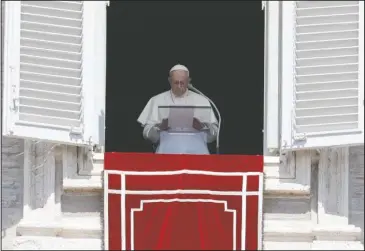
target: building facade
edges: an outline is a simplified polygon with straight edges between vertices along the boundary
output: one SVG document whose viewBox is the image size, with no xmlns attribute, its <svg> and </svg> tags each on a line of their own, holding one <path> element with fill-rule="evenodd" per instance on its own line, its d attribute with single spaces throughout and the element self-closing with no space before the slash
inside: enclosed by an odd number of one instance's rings
<svg viewBox="0 0 365 251">
<path fill-rule="evenodd" d="M 102 186 L 105 89 L 106 11 L 108 7 L 106 1 L 92 2 L 30 1 L 2 2 L 1 22 L 3 33 L 1 44 L 3 50 L 1 80 L 2 101 L 1 105 L 3 130 L 2 142 L 2 192 L 2 249 L 82 249 L 99 250 L 103 248 L 103 207 Z M 265 34 L 265 143 L 264 249 L 363 249 L 364 207 L 364 111 L 363 103 L 364 79 L 364 3 L 360 1 L 263 1 L 266 21 Z"/>
</svg>

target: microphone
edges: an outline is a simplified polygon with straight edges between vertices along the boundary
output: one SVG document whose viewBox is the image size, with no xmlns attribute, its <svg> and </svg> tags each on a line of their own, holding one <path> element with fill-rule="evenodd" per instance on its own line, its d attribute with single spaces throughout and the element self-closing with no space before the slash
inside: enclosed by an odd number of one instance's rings
<svg viewBox="0 0 365 251">
<path fill-rule="evenodd" d="M 216 146 L 216 154 L 219 154 L 219 138 L 220 134 L 221 120 L 221 116 L 219 111 L 217 107 L 213 101 L 208 97 L 196 88 L 191 84 L 188 84 L 188 89 L 189 89 L 201 95 L 207 99 L 211 104 L 217 113 L 218 117 L 218 127 L 217 131 Z"/>
</svg>

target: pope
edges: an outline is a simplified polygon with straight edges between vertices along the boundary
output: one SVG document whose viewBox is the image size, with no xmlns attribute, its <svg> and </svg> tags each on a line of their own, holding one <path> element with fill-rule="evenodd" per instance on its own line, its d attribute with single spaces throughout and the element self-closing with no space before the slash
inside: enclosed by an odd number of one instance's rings
<svg viewBox="0 0 365 251">
<path fill-rule="evenodd" d="M 147 103 L 137 120 L 143 126 L 143 137 L 158 146 L 156 153 L 179 154 L 209 154 L 207 144 L 215 141 L 217 136 L 218 128 L 217 120 L 212 110 L 211 111 L 208 121 L 204 121 L 204 123 L 194 116 L 192 126 L 195 132 L 193 133 L 176 133 L 169 132 L 168 119 L 161 119 L 158 110 L 160 106 L 177 106 L 200 107 L 211 107 L 210 102 L 203 96 L 188 89 L 190 81 L 189 71 L 187 67 L 179 64 L 170 69 L 168 80 L 170 84 L 170 90 L 161 93 L 151 98 Z"/>
</svg>

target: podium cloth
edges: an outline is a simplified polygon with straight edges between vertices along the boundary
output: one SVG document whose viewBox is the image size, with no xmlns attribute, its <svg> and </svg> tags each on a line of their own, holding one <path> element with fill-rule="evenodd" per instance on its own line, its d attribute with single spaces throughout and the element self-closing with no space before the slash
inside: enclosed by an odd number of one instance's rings
<svg viewBox="0 0 365 251">
<path fill-rule="evenodd" d="M 160 143 L 155 153 L 164 154 L 210 154 L 207 146 L 207 136 L 206 132 L 160 132 Z"/>
<path fill-rule="evenodd" d="M 113 250 L 261 250 L 263 173 L 263 156 L 215 155 L 184 155 L 162 154 L 122 153 L 106 153 L 105 160 L 105 239 L 106 249 Z"/>
</svg>

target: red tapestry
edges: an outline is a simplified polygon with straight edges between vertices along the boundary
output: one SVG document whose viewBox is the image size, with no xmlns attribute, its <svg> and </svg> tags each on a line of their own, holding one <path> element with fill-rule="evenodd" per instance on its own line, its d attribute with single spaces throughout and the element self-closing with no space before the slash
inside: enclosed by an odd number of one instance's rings
<svg viewBox="0 0 365 251">
<path fill-rule="evenodd" d="M 106 153 L 105 160 L 105 250 L 112 250 L 256 250 L 261 249 L 262 228 L 263 156 L 219 155 L 177 155 L 114 153 Z"/>
</svg>

